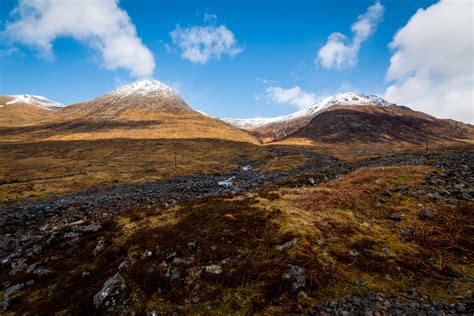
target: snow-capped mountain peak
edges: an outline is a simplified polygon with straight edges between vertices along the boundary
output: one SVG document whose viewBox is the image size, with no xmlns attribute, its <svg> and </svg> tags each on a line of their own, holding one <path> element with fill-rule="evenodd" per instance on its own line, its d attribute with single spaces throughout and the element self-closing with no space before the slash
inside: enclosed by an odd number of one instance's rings
<svg viewBox="0 0 474 316">
<path fill-rule="evenodd" d="M 24 104 L 29 104 L 36 105 L 43 108 L 48 109 L 56 109 L 61 108 L 67 106 L 63 104 L 58 102 L 53 101 L 41 96 L 31 95 L 11 95 L 7 97 L 13 98 L 10 101 L 6 102 L 6 105 L 19 104 L 23 103 Z"/>
<path fill-rule="evenodd" d="M 268 124 L 287 121 L 297 118 L 306 117 L 312 117 L 321 111 L 333 105 L 366 105 L 387 106 L 391 104 L 384 99 L 375 95 L 367 95 L 358 93 L 348 92 L 346 93 L 340 93 L 323 99 L 308 107 L 288 115 L 270 118 L 259 118 L 243 119 L 227 118 L 223 120 L 230 124 L 240 128 L 257 128 Z"/>
<path fill-rule="evenodd" d="M 131 95 L 146 96 L 169 96 L 176 95 L 175 91 L 168 86 L 161 82 L 156 80 L 141 80 L 122 86 L 117 89 L 112 91 L 109 95 L 115 95 L 124 98 Z"/>
</svg>

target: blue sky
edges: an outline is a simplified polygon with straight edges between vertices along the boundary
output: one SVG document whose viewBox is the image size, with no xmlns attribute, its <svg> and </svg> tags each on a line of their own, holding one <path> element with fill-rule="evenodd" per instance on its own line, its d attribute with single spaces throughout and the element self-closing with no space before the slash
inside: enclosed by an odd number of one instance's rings
<svg viewBox="0 0 474 316">
<path fill-rule="evenodd" d="M 337 31 L 347 36 L 346 44 L 355 36 L 350 26 L 376 2 L 362 0 L 326 1 L 231 1 L 184 1 L 121 0 L 117 5 L 127 13 L 136 29 L 138 38 L 151 53 L 156 66 L 151 73 L 152 78 L 162 81 L 178 91 L 192 107 L 220 117 L 241 117 L 274 116 L 293 112 L 303 105 L 269 96 L 269 87 L 278 87 L 284 90 L 296 87 L 313 97 L 318 98 L 345 91 L 358 91 L 364 93 L 384 95 L 390 83 L 385 80 L 394 50 L 388 47 L 398 30 L 404 27 L 419 8 L 428 8 L 437 2 L 430 0 L 387 0 L 379 2 L 384 7 L 383 16 L 375 24 L 376 29 L 360 44 L 355 63 L 348 67 L 327 69 L 315 61 L 318 51 L 327 44 L 329 35 Z M 9 37 L 0 46 L 0 95 L 27 93 L 41 95 L 63 103 L 74 103 L 84 101 L 104 94 L 120 85 L 136 80 L 129 67 L 115 69 L 105 66 L 98 52 L 84 41 L 79 41 L 69 36 L 59 36 L 53 39 L 53 57 L 43 58 L 33 44 L 28 44 L 10 31 Z M 182 50 L 177 41 L 173 42 L 170 33 L 178 26 L 185 31 L 195 26 L 223 26 L 234 35 L 233 54 L 224 53 L 218 58 L 212 56 L 202 63 L 181 57 Z M 0 4 L 0 30 L 7 30 L 7 25 L 19 20 L 10 14 L 19 1 L 2 0 Z"/>
</svg>

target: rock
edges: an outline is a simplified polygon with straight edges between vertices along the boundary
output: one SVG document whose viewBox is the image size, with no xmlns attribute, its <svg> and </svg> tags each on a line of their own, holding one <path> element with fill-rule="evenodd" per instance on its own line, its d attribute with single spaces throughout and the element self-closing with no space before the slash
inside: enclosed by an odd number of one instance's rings
<svg viewBox="0 0 474 316">
<path fill-rule="evenodd" d="M 177 279 L 182 275 L 177 267 L 175 267 L 172 269 L 167 271 L 165 275 L 167 277 L 171 279 Z"/>
<path fill-rule="evenodd" d="M 194 253 L 195 252 L 197 251 L 197 246 L 195 242 L 193 241 L 191 241 L 187 243 L 187 247 L 189 251 Z"/>
<path fill-rule="evenodd" d="M 390 191 L 386 190 L 382 192 L 382 195 L 385 196 L 389 197 L 393 195 L 392 194 Z"/>
<path fill-rule="evenodd" d="M 348 251 L 349 256 L 354 257 L 358 256 L 360 254 L 357 250 L 351 249 Z"/>
<path fill-rule="evenodd" d="M 217 276 L 221 274 L 223 271 L 222 267 L 219 265 L 218 265 L 212 264 L 214 265 L 209 265 L 205 267 L 205 272 L 209 275 L 213 276 Z"/>
<path fill-rule="evenodd" d="M 386 218 L 393 221 L 397 221 L 398 222 L 402 220 L 402 216 L 401 215 L 393 214 L 389 216 Z"/>
<path fill-rule="evenodd" d="M 41 267 L 37 267 L 32 273 L 40 277 L 48 275 L 52 273 L 52 271 L 50 269 Z"/>
<path fill-rule="evenodd" d="M 81 274 L 81 275 L 83 278 L 89 276 L 90 274 L 91 273 L 87 271 L 83 271 Z"/>
<path fill-rule="evenodd" d="M 148 250 L 145 250 L 141 255 L 141 260 L 145 260 L 149 258 L 153 255 L 152 251 Z"/>
<path fill-rule="evenodd" d="M 118 268 L 120 270 L 125 269 L 131 266 L 131 262 L 127 260 L 126 260 L 122 262 L 121 262 Z"/>
<path fill-rule="evenodd" d="M 104 250 L 105 246 L 105 241 L 103 240 L 99 240 L 98 244 L 97 244 L 92 253 L 93 256 L 97 256 L 98 254 Z"/>
<path fill-rule="evenodd" d="M 176 252 L 173 252 L 169 253 L 166 257 L 166 261 L 171 261 L 177 256 Z"/>
<path fill-rule="evenodd" d="M 67 232 L 69 233 L 65 233 L 64 236 L 65 238 L 72 239 L 78 238 L 81 235 L 77 232 Z"/>
<path fill-rule="evenodd" d="M 451 283 L 448 286 L 447 290 L 448 290 L 449 295 L 450 295 L 454 296 L 458 294 L 458 289 L 455 284 Z"/>
<path fill-rule="evenodd" d="M 84 223 L 84 220 L 80 219 L 82 220 L 75 221 L 70 223 L 69 225 L 71 226 L 75 226 L 80 225 Z"/>
<path fill-rule="evenodd" d="M 413 233 L 412 229 L 408 228 L 403 228 L 402 230 L 402 234 L 406 236 L 412 236 L 413 234 Z"/>
<path fill-rule="evenodd" d="M 297 244 L 300 238 L 296 237 L 281 245 L 277 246 L 277 249 L 281 251 L 283 251 L 291 248 Z"/>
<path fill-rule="evenodd" d="M 410 288 L 406 295 L 408 299 L 412 300 L 416 298 L 417 297 L 416 288 Z"/>
<path fill-rule="evenodd" d="M 419 218 L 423 220 L 428 220 L 434 218 L 434 216 L 432 212 L 428 210 L 424 210 L 419 214 Z"/>
<path fill-rule="evenodd" d="M 90 224 L 83 229 L 84 232 L 96 232 L 100 230 L 101 229 L 101 225 L 100 224 L 92 223 Z"/>
<path fill-rule="evenodd" d="M 381 251 L 385 253 L 389 253 L 390 252 L 390 248 L 386 247 L 382 247 L 384 248 L 381 248 Z"/>
<path fill-rule="evenodd" d="M 19 290 L 23 288 L 23 284 L 15 284 L 10 286 L 5 289 L 3 294 L 5 298 L 7 298 L 19 291 Z"/>
<path fill-rule="evenodd" d="M 289 266 L 288 264 L 289 270 L 285 273 L 282 275 L 283 280 L 292 282 L 291 286 L 291 290 L 294 294 L 295 293 L 301 289 L 304 288 L 306 281 L 305 273 L 305 269 L 298 266 L 289 264 Z"/>
<path fill-rule="evenodd" d="M 251 171 L 253 169 L 251 165 L 244 165 L 246 166 L 242 166 L 241 169 L 244 171 Z"/>
<path fill-rule="evenodd" d="M 8 307 L 9 309 L 11 302 L 10 304 L 10 299 L 8 298 L 6 298 L 0 301 L 0 310 L 4 311 L 8 310 Z"/>
<path fill-rule="evenodd" d="M 126 283 L 122 276 L 118 273 L 112 277 L 107 280 L 104 284 L 101 290 L 94 296 L 93 301 L 94 306 L 97 310 L 101 310 L 105 305 L 108 310 L 110 310 L 117 305 L 117 301 L 122 295 L 126 288 Z"/>
</svg>

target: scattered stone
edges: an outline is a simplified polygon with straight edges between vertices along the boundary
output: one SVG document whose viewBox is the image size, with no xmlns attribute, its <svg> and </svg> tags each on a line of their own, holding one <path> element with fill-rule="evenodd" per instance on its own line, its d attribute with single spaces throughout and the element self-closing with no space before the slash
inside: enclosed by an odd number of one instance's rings
<svg viewBox="0 0 474 316">
<path fill-rule="evenodd" d="M 298 237 L 294 237 L 294 238 L 287 242 L 281 245 L 277 246 L 277 249 L 281 251 L 287 250 L 291 248 L 297 244 L 299 240 L 299 238 Z"/>
<path fill-rule="evenodd" d="M 80 219 L 82 220 L 75 221 L 70 223 L 69 225 L 71 226 L 75 226 L 80 225 L 84 223 L 84 220 Z"/>
<path fill-rule="evenodd" d="M 117 300 L 121 297 L 123 293 L 126 288 L 126 283 L 122 276 L 118 273 L 112 277 L 107 280 L 104 284 L 101 290 L 94 296 L 93 301 L 94 306 L 97 310 L 101 310 L 105 306 L 108 310 L 112 308 L 117 305 Z"/>
<path fill-rule="evenodd" d="M 433 213 L 431 211 L 427 210 L 424 210 L 419 214 L 419 218 L 422 220 L 426 220 L 433 219 L 434 217 Z"/>
<path fill-rule="evenodd" d="M 167 277 L 171 279 L 176 279 L 180 278 L 181 274 L 178 268 L 176 267 L 175 267 L 172 269 L 167 271 L 165 275 Z"/>
<path fill-rule="evenodd" d="M 4 298 L 4 299 L 0 301 L 0 310 L 3 311 L 7 311 L 10 306 L 11 302 L 10 304 L 10 299 L 8 298 Z"/>
<path fill-rule="evenodd" d="M 141 255 L 141 260 L 145 260 L 151 257 L 152 257 L 153 254 L 152 251 L 148 250 L 145 250 Z"/>
<path fill-rule="evenodd" d="M 177 256 L 176 252 L 173 252 L 169 253 L 166 257 L 166 261 L 171 261 Z"/>
<path fill-rule="evenodd" d="M 121 262 L 118 268 L 119 270 L 126 269 L 131 266 L 131 262 L 127 260 L 126 260 L 122 262 Z"/>
<path fill-rule="evenodd" d="M 449 295 L 450 295 L 454 296 L 458 294 L 458 289 L 456 285 L 452 283 L 451 282 L 448 286 L 447 290 L 448 290 Z"/>
<path fill-rule="evenodd" d="M 81 235 L 77 232 L 67 232 L 69 233 L 65 233 L 64 236 L 65 238 L 72 239 L 78 238 Z"/>
<path fill-rule="evenodd" d="M 381 248 L 381 251 L 385 253 L 389 253 L 390 252 L 390 248 L 386 247 L 382 247 L 384 248 Z"/>
<path fill-rule="evenodd" d="M 397 221 L 398 222 L 402 220 L 402 216 L 401 215 L 393 214 L 389 216 L 386 218 L 393 221 Z"/>
<path fill-rule="evenodd" d="M 244 165 L 246 166 L 242 166 L 241 169 L 244 171 L 251 171 L 253 169 L 251 165 Z"/>
<path fill-rule="evenodd" d="M 193 241 L 191 241 L 187 243 L 187 248 L 190 252 L 194 252 L 193 253 L 197 251 L 197 246 L 195 242 Z"/>
<path fill-rule="evenodd" d="M 205 267 L 205 272 L 209 275 L 213 276 L 217 276 L 221 274 L 223 271 L 221 266 L 213 264 Z"/>
<path fill-rule="evenodd" d="M 91 273 L 87 271 L 83 271 L 81 274 L 81 275 L 83 278 L 89 276 L 90 274 Z"/>
<path fill-rule="evenodd" d="M 38 275 L 36 276 L 41 277 L 51 274 L 53 272 L 50 269 L 41 267 L 37 267 L 33 272 L 33 274 Z"/>
<path fill-rule="evenodd" d="M 24 285 L 22 284 L 15 284 L 10 286 L 5 289 L 3 294 L 5 298 L 7 298 L 13 295 L 21 289 L 22 289 Z"/>
<path fill-rule="evenodd" d="M 283 280 L 292 282 L 291 286 L 291 290 L 294 294 L 295 293 L 303 288 L 304 288 L 306 282 L 305 269 L 298 266 L 289 264 L 289 266 L 288 264 L 289 270 L 285 273 L 282 275 Z"/>
<path fill-rule="evenodd" d="M 348 251 L 349 256 L 354 257 L 358 256 L 360 254 L 357 250 L 351 249 L 349 250 Z"/>
<path fill-rule="evenodd" d="M 98 254 L 104 250 L 105 246 L 105 241 L 103 240 L 99 240 L 98 244 L 97 244 L 92 253 L 93 256 L 97 256 Z"/>
<path fill-rule="evenodd" d="M 101 229 L 101 225 L 100 224 L 92 223 L 90 224 L 83 229 L 84 232 L 96 232 L 100 230 Z"/>
</svg>

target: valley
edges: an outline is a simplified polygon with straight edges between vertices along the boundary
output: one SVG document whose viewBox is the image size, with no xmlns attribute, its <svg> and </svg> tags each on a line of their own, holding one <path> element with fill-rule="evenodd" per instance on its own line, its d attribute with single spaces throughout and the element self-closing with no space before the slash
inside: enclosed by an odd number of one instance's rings
<svg viewBox="0 0 474 316">
<path fill-rule="evenodd" d="M 67 106 L 39 97 L 0 97 L 0 279 L 2 285 L 0 307 L 4 312 L 39 314 L 301 314 L 320 315 L 346 313 L 428 314 L 441 311 L 447 314 L 469 314 L 473 311 L 474 259 L 474 126 L 460 122 L 440 119 L 386 101 L 378 97 L 352 93 L 335 95 L 293 115 L 271 119 L 218 119 L 194 110 L 172 89 L 153 79 L 129 84 L 95 99 Z"/>
</svg>

